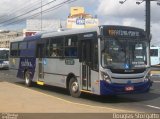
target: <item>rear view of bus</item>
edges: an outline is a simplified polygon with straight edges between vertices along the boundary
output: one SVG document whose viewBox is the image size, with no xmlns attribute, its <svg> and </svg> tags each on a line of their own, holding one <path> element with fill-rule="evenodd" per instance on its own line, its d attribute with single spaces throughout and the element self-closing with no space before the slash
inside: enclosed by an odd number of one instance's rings
<svg viewBox="0 0 160 119">
<path fill-rule="evenodd" d="M 7 48 L 0 48 L 0 69 L 9 69 L 9 49 Z"/>
</svg>

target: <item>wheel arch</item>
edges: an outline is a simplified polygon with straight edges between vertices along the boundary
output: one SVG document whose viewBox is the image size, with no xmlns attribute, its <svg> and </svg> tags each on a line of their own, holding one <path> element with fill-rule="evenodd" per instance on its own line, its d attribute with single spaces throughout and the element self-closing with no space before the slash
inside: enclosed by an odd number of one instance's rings
<svg viewBox="0 0 160 119">
<path fill-rule="evenodd" d="M 24 69 L 23 78 L 25 78 L 25 73 L 29 70 L 26 68 Z"/>
<path fill-rule="evenodd" d="M 24 69 L 23 78 L 25 78 L 25 73 L 28 71 L 31 76 L 32 74 L 28 67 L 27 67 Z"/>
<path fill-rule="evenodd" d="M 70 79 L 74 77 L 77 81 L 76 75 L 75 74 L 71 72 L 71 73 L 68 74 L 66 81 L 66 88 L 69 89 L 69 85 Z"/>
</svg>

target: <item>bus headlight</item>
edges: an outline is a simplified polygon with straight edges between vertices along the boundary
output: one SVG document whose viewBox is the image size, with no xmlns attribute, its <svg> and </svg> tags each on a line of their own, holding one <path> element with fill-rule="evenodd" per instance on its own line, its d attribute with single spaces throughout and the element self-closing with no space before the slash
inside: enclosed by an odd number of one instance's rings
<svg viewBox="0 0 160 119">
<path fill-rule="evenodd" d="M 148 73 L 144 78 L 144 82 L 148 82 L 150 79 L 150 73 Z"/>
<path fill-rule="evenodd" d="M 108 74 L 104 72 L 101 72 L 101 79 L 106 81 L 107 83 L 111 83 L 111 80 Z"/>
<path fill-rule="evenodd" d="M 144 78 L 144 82 L 148 82 L 149 79 L 148 78 Z"/>
</svg>

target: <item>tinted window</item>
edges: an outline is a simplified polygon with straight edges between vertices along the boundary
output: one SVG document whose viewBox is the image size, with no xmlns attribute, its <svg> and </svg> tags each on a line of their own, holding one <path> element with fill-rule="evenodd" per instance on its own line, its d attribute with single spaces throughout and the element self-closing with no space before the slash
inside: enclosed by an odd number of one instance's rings
<svg viewBox="0 0 160 119">
<path fill-rule="evenodd" d="M 19 47 L 19 49 L 26 49 L 27 47 L 27 42 L 20 42 Z"/>
<path fill-rule="evenodd" d="M 77 36 L 68 36 L 66 37 L 65 38 L 65 56 L 68 57 L 77 57 L 78 55 L 78 50 L 77 46 L 78 48 L 78 43 Z"/>
<path fill-rule="evenodd" d="M 18 43 L 12 43 L 11 46 L 11 50 L 19 49 L 18 48 Z"/>
<path fill-rule="evenodd" d="M 18 43 L 19 42 L 14 42 L 16 43 L 11 43 L 11 47 L 10 54 L 11 57 L 18 57 L 19 56 Z"/>
<path fill-rule="evenodd" d="M 49 46 L 50 50 L 49 49 L 50 53 L 50 55 L 49 53 L 50 57 L 59 57 L 63 56 L 63 37 L 56 37 L 58 38 L 54 38 L 50 39 L 50 48 Z"/>
<path fill-rule="evenodd" d="M 28 44 L 28 49 L 35 49 L 36 45 L 36 42 L 34 41 L 29 41 Z"/>
<path fill-rule="evenodd" d="M 29 41 L 28 43 L 28 47 L 26 52 L 24 53 L 28 54 L 26 55 L 30 57 L 35 56 L 36 50 L 35 52 L 36 48 L 36 41 Z"/>
<path fill-rule="evenodd" d="M 150 56 L 158 56 L 158 49 L 150 49 Z"/>
</svg>

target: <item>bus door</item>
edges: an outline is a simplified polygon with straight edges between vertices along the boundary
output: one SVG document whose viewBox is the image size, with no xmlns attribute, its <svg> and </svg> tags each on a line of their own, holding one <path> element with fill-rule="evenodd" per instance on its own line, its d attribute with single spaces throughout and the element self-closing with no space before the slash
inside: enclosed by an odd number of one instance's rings
<svg viewBox="0 0 160 119">
<path fill-rule="evenodd" d="M 38 44 L 37 47 L 38 63 L 38 81 L 43 81 L 44 77 L 44 60 L 43 62 L 44 56 L 44 51 L 45 53 L 44 48 L 44 44 Z"/>
<path fill-rule="evenodd" d="M 91 67 L 90 69 L 91 61 L 91 51 L 92 53 L 91 48 L 91 40 L 86 39 L 86 40 L 81 41 L 81 52 L 82 64 L 81 68 L 82 67 L 81 69 L 82 87 L 83 90 L 91 90 Z"/>
</svg>

